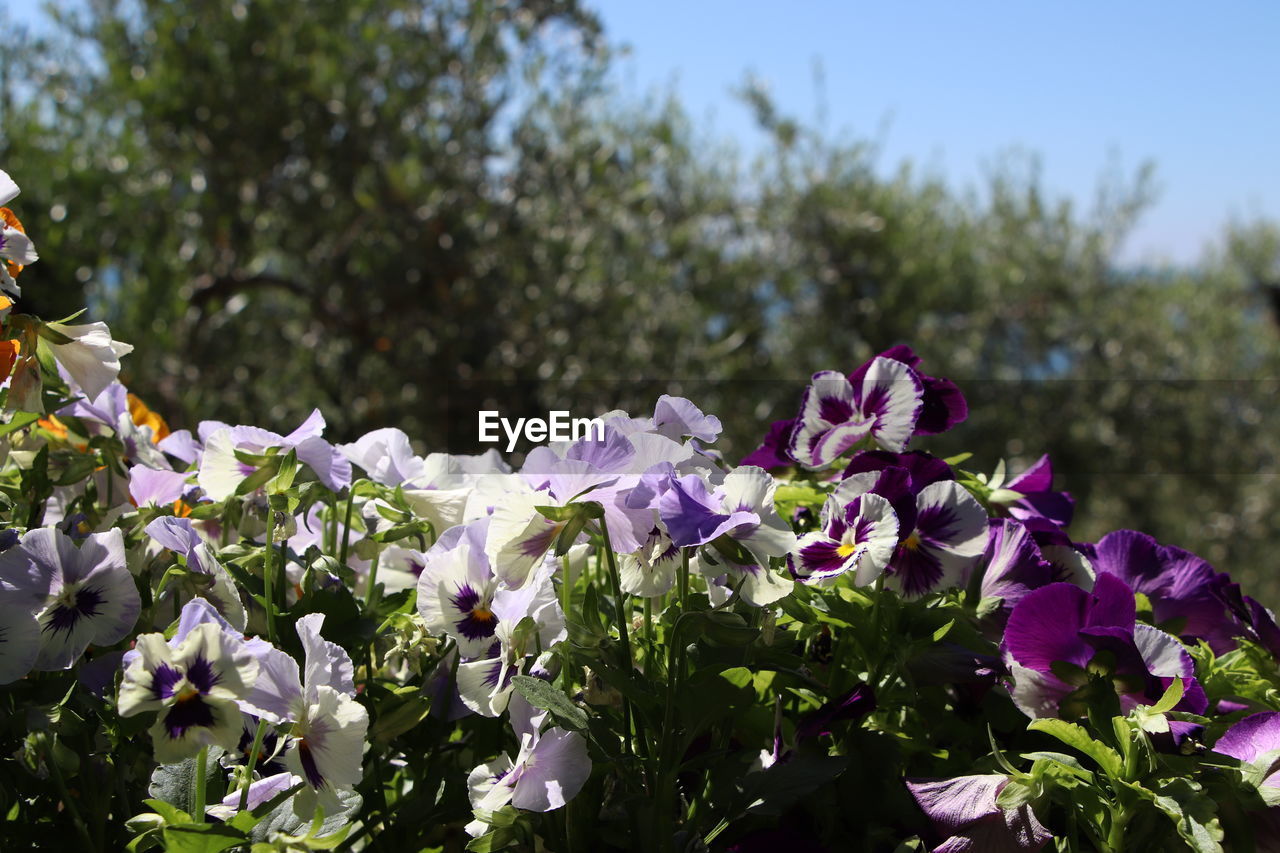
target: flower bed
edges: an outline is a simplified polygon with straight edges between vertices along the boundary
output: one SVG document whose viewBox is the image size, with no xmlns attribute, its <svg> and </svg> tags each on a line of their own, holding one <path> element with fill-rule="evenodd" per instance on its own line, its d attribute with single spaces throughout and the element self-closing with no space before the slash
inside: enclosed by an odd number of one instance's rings
<svg viewBox="0 0 1280 853">
<path fill-rule="evenodd" d="M 381 428 L 348 445 L 329 442 L 319 411 L 287 434 L 211 421 L 176 432 L 117 381 L 124 345 L 102 324 L 51 323 L 17 313 L 6 297 L 4 465 L 0 472 L 6 530 L 0 537 L 0 726 L 5 849 L 43 848 L 61 837 L 93 850 L 521 849 L 750 850 L 1264 850 L 1280 844 L 1279 630 L 1271 613 L 1196 555 L 1125 529 L 1085 544 L 1071 539 L 1072 498 L 1055 488 L 1047 456 L 1010 478 L 1001 462 L 990 477 L 908 446 L 915 437 L 945 432 L 968 416 L 963 394 L 951 381 L 927 375 L 910 349 L 896 346 L 848 374 L 824 370 L 798 393 L 796 417 L 773 424 L 760 448 L 735 467 L 714 450 L 721 423 L 688 400 L 663 395 L 650 415 L 603 414 L 604 436 L 536 447 L 514 471 L 501 456 L 417 455 L 404 432 Z M 17 276 L 38 254 L 6 207 L 0 288 L 18 298 Z M 18 191 L 0 171 L 0 204 Z"/>
</svg>

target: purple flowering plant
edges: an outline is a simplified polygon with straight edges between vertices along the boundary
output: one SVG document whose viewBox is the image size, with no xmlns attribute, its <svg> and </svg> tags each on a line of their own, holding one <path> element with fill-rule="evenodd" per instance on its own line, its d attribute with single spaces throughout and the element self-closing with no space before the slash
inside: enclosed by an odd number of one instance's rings
<svg viewBox="0 0 1280 853">
<path fill-rule="evenodd" d="M 1280 849 L 1280 631 L 1272 613 L 1202 558 L 1140 532 L 1120 529 L 1089 543 L 1072 538 L 1073 499 L 1057 485 L 1049 456 L 979 474 L 928 452 L 922 442 L 965 421 L 968 405 L 955 382 L 930 375 L 912 349 L 897 345 L 849 371 L 823 370 L 796 391 L 796 411 L 766 429 L 760 448 L 733 466 L 714 448 L 723 424 L 690 400 L 663 395 L 650 414 L 605 413 L 603 435 L 535 448 L 517 468 L 498 455 L 428 454 L 392 425 L 345 444 L 330 440 L 320 411 L 282 429 L 208 421 L 174 432 L 118 381 L 123 345 L 101 324 L 46 323 L 9 305 L 2 313 L 7 371 L 0 398 L 0 806 L 4 849 L 43 849 L 64 838 L 85 850 L 283 851 L 312 850 L 726 850 L 1075 851 Z M 39 259 L 31 238 L 6 234 L 25 266 Z M 17 185 L 0 171 L 0 204 L 17 196 Z"/>
</svg>

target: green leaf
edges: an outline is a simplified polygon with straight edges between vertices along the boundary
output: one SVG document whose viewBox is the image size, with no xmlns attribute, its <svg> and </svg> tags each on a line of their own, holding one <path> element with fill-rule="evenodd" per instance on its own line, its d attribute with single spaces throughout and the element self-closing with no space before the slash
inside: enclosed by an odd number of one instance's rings
<svg viewBox="0 0 1280 853">
<path fill-rule="evenodd" d="M 243 844 L 248 840 L 240 830 L 224 824 L 193 824 L 185 826 L 167 827 L 162 831 L 166 853 L 218 853 Z"/>
<path fill-rule="evenodd" d="M 9 422 L 0 426 L 0 437 L 4 436 L 26 427 L 35 422 L 40 418 L 40 414 L 29 412 L 16 412 Z"/>
<path fill-rule="evenodd" d="M 175 764 L 160 765 L 153 771 L 147 791 L 155 801 L 162 801 L 186 812 L 190 812 L 193 806 L 192 798 L 194 790 L 197 765 L 196 759 L 191 758 Z M 220 768 L 218 762 L 224 751 L 219 747 L 210 747 L 206 769 L 206 791 L 217 791 L 217 784 L 220 780 Z M 153 808 L 162 813 L 157 805 L 153 804 Z"/>
<path fill-rule="evenodd" d="M 1096 740 L 1080 725 L 1062 720 L 1045 718 L 1034 720 L 1028 726 L 1028 730 L 1044 732 L 1093 759 L 1104 772 L 1113 779 L 1119 779 L 1123 773 L 1123 762 L 1120 755 L 1112 748 Z"/>
<path fill-rule="evenodd" d="M 1183 680 L 1179 677 L 1175 677 L 1172 682 L 1158 702 L 1150 708 L 1150 713 L 1164 713 L 1172 710 L 1182 698 L 1184 691 Z"/>
<path fill-rule="evenodd" d="M 530 676 L 518 675 L 513 677 L 513 686 L 533 707 L 547 711 L 562 727 L 576 731 L 586 730 L 588 723 L 588 714 L 575 704 L 561 691 L 546 681 Z"/>
</svg>

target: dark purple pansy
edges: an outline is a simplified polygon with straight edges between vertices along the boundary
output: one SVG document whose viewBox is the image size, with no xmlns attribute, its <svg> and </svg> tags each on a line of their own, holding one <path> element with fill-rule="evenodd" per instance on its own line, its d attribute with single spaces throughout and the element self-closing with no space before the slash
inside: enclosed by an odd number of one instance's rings
<svg viewBox="0 0 1280 853">
<path fill-rule="evenodd" d="M 878 450 L 860 452 L 853 457 L 841 478 L 847 478 L 858 473 L 883 471 L 889 468 L 898 468 L 906 472 L 908 480 L 907 485 L 913 493 L 917 493 L 930 483 L 954 479 L 954 472 L 945 460 L 923 451 L 912 451 L 900 453 Z"/>
<path fill-rule="evenodd" d="M 1001 627 L 1008 611 L 1033 590 L 1045 586 L 1054 581 L 1055 568 L 1043 556 L 1031 532 L 1019 522 L 1009 519 L 992 519 L 989 523 L 988 541 L 983 558 L 979 565 L 982 572 L 980 588 L 981 598 L 998 598 L 1004 603 L 994 618 Z"/>
<path fill-rule="evenodd" d="M 1262 712 L 1246 717 L 1227 730 L 1212 747 L 1214 752 L 1251 763 L 1280 749 L 1280 712 Z M 1280 851 L 1280 807 L 1272 807 L 1248 813 L 1254 832 L 1254 844 L 1258 851 Z M 1262 785 L 1271 788 L 1280 788 L 1280 771 L 1269 775 L 1262 781 Z"/>
<path fill-rule="evenodd" d="M 1241 635 L 1265 648 L 1280 659 L 1280 627 L 1271 611 L 1252 598 L 1243 594 L 1237 583 L 1225 583 L 1215 589 L 1215 593 L 1231 611 L 1240 629 Z"/>
<path fill-rule="evenodd" d="M 1204 639 L 1218 655 L 1236 647 L 1234 638 L 1242 631 L 1222 601 L 1220 589 L 1230 582 L 1228 577 L 1215 571 L 1206 561 L 1180 548 L 1159 545 L 1156 540 L 1144 533 L 1128 530 L 1121 530 L 1107 534 L 1094 546 L 1081 546 L 1097 572 L 1111 574 L 1121 579 L 1135 592 L 1144 594 L 1151 604 L 1153 619 L 1158 626 L 1191 642 Z"/>
<path fill-rule="evenodd" d="M 1040 823 L 1030 806 L 1024 805 L 1016 809 L 1002 810 L 995 801 L 1010 779 L 1001 775 L 976 775 L 937 780 L 908 779 L 905 784 L 943 842 L 932 848 L 933 853 L 1018 853 L 1038 850 L 1053 839 L 1053 835 Z"/>
<path fill-rule="evenodd" d="M 1009 692 L 1017 705 L 1030 717 L 1079 717 L 1087 708 L 1086 701 L 1093 676 L 1109 677 L 1125 714 L 1140 704 L 1151 705 L 1156 703 L 1176 677 L 1184 681 L 1184 695 L 1175 709 L 1202 714 L 1208 704 L 1203 689 L 1195 679 L 1194 662 L 1177 639 L 1151 626 L 1137 623 L 1133 591 L 1114 575 L 1100 574 L 1091 593 L 1071 584 L 1055 583 L 1030 592 L 1010 612 L 1002 646 L 1013 682 Z"/>
<path fill-rule="evenodd" d="M 1046 519 L 1061 527 L 1069 526 L 1074 513 L 1074 499 L 1068 492 L 1052 490 L 1053 470 L 1049 456 L 1045 453 L 1032 466 L 1004 484 L 1004 488 L 1022 494 L 1019 498 L 1002 507 L 1008 515 L 1023 521 L 1035 518 Z"/>
<path fill-rule="evenodd" d="M 818 709 L 807 714 L 799 721 L 796 731 L 796 742 L 806 739 L 831 734 L 837 723 L 859 720 L 876 709 L 876 700 L 874 692 L 869 685 L 859 684 L 849 691 L 826 702 Z"/>
<path fill-rule="evenodd" d="M 794 465 L 795 461 L 789 455 L 788 448 L 797 422 L 795 418 L 773 421 L 761 445 L 740 461 L 739 465 L 752 465 L 767 469 L 787 468 Z"/>
</svg>

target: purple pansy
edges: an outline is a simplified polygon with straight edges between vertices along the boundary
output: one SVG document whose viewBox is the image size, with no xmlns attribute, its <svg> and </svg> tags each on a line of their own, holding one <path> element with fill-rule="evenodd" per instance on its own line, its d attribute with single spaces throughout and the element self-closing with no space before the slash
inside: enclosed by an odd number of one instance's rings
<svg viewBox="0 0 1280 853">
<path fill-rule="evenodd" d="M 1013 518 L 1025 521 L 1034 518 L 1046 519 L 1061 527 L 1069 527 L 1074 511 L 1074 498 L 1067 492 L 1052 490 L 1053 470 L 1050 458 L 1046 453 L 1026 470 L 1002 485 L 1006 494 L 1016 493 L 1019 497 L 1009 494 L 1009 501 L 1000 501 L 998 496 L 993 496 L 993 504 Z"/>
<path fill-rule="evenodd" d="M 1262 712 L 1245 717 L 1225 732 L 1214 744 L 1212 751 L 1250 763 L 1269 758 L 1274 760 L 1280 750 L 1280 712 Z M 1248 816 L 1252 824 L 1256 849 L 1260 851 L 1280 850 L 1280 806 L 1274 806 L 1262 810 L 1250 812 Z M 1280 788 L 1280 771 L 1266 776 L 1260 785 L 1270 788 Z"/>
<path fill-rule="evenodd" d="M 1147 534 L 1130 530 L 1121 530 L 1107 534 L 1093 546 L 1084 548 L 1097 572 L 1111 574 L 1121 579 L 1135 592 L 1144 594 L 1151 603 L 1153 620 L 1159 626 L 1192 642 L 1204 639 L 1218 655 L 1235 648 L 1234 638 L 1240 631 L 1224 604 L 1218 589 L 1229 582 L 1228 577 L 1215 571 L 1206 561 L 1180 548 L 1161 545 Z"/>
<path fill-rule="evenodd" d="M 1055 567 L 1044 558 L 1031 532 L 1022 523 L 1009 519 L 992 519 L 989 523 L 989 536 L 982 563 L 981 598 L 996 598 L 1002 600 L 1001 613 L 1005 614 L 1031 591 L 1047 585 L 1055 580 Z"/>
<path fill-rule="evenodd" d="M 1029 805 L 1007 810 L 997 806 L 997 797 L 1010 780 L 1002 775 L 975 775 L 937 780 L 908 779 L 905 784 L 944 842 L 932 848 L 933 853 L 1017 853 L 1040 850 L 1054 837 L 1039 821 Z"/>
<path fill-rule="evenodd" d="M 795 461 L 789 454 L 791 439 L 796 427 L 797 418 L 773 421 L 762 443 L 756 450 L 740 461 L 739 465 L 752 465 L 767 469 L 786 468 L 794 465 Z"/>
<path fill-rule="evenodd" d="M 1184 680 L 1184 695 L 1175 709 L 1201 714 L 1207 707 L 1207 699 L 1195 676 L 1194 661 L 1177 639 L 1156 628 L 1136 622 L 1136 609 L 1132 590 L 1112 574 L 1100 574 L 1091 593 L 1067 583 L 1055 583 L 1027 593 L 1009 615 L 1002 646 L 1013 681 L 1010 692 L 1016 704 L 1030 717 L 1077 717 L 1085 712 L 1085 689 L 1090 683 L 1090 673 L 1110 678 L 1124 712 L 1157 702 L 1175 678 Z"/>
<path fill-rule="evenodd" d="M 226 569 L 216 558 L 211 547 L 200 536 L 189 518 L 161 517 L 149 523 L 144 530 L 154 542 L 180 556 L 189 571 L 210 577 L 213 583 L 201 593 L 240 631 L 246 626 L 247 616 L 239 591 Z"/>
</svg>

